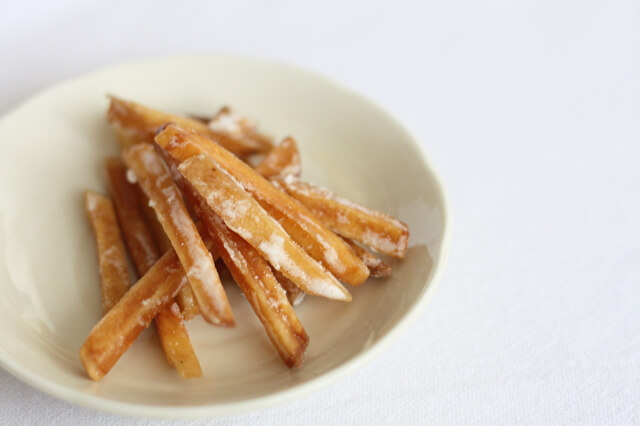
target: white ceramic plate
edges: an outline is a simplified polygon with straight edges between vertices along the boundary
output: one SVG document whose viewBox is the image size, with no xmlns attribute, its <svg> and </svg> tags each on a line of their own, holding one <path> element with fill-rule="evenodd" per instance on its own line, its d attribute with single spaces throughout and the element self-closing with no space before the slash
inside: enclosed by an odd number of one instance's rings
<svg viewBox="0 0 640 426">
<path fill-rule="evenodd" d="M 369 101 L 321 77 L 287 66 L 231 56 L 172 58 L 118 66 L 55 86 L 32 98 L 0 121 L 0 224 L 0 361 L 5 369 L 35 387 L 63 399 L 86 406 L 123 414 L 162 417 L 203 417 L 246 411 L 279 403 L 307 393 L 352 370 L 386 346 L 414 318 L 426 303 L 442 270 L 449 240 L 447 209 L 443 189 L 417 142 L 389 115 Z M 293 370 L 284 367 L 258 321 L 233 284 L 227 287 L 237 321 L 236 329 L 213 328 L 198 318 L 187 325 L 206 377 L 196 380 L 183 380 L 167 364 L 152 331 L 147 330 L 101 383 L 90 382 L 80 365 L 78 349 L 101 314 L 96 256 L 93 239 L 82 209 L 81 194 L 87 188 L 105 191 L 102 163 L 107 155 L 117 153 L 117 142 L 106 122 L 107 92 L 177 113 L 211 114 L 224 104 L 260 121 L 262 128 L 276 136 L 293 135 L 300 142 L 304 178 L 329 187 L 342 195 L 399 218 L 410 225 L 410 247 L 405 261 L 393 263 L 393 276 L 350 289 L 354 300 L 349 304 L 309 297 L 296 309 L 311 339 L 303 367 Z"/>
</svg>

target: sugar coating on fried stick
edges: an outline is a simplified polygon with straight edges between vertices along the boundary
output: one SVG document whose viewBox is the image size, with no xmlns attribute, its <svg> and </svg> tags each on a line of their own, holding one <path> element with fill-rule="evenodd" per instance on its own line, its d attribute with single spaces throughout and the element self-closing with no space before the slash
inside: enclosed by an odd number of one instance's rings
<svg viewBox="0 0 640 426">
<path fill-rule="evenodd" d="M 255 170 L 264 177 L 268 178 L 276 176 L 283 176 L 292 175 L 299 177 L 301 173 L 301 164 L 299 152 L 295 141 L 292 137 L 288 137 L 272 148 L 265 156 L 261 162 L 256 166 Z"/>
<path fill-rule="evenodd" d="M 320 262 L 338 279 L 352 285 L 362 284 L 370 273 L 366 266 L 337 235 L 320 223 L 307 208 L 281 190 L 275 187 L 250 167 L 225 149 L 192 131 L 171 124 L 165 127 L 156 137 L 156 142 L 180 163 L 191 157 L 205 153 L 211 157 L 252 195 L 268 213 L 281 223 L 287 233 L 315 259 Z"/>
<path fill-rule="evenodd" d="M 200 236 L 196 227 L 188 213 L 179 190 L 173 181 L 162 159 L 155 151 L 151 144 L 137 144 L 125 150 L 124 157 L 128 167 L 134 172 L 141 186 L 148 197 L 166 234 L 182 263 L 202 315 L 205 320 L 216 325 L 231 326 L 235 323 L 227 297 L 216 270 L 211 256 Z"/>
<path fill-rule="evenodd" d="M 110 199 L 94 191 L 86 191 L 84 195 L 84 206 L 95 236 L 98 254 L 101 286 L 103 313 L 107 313 L 128 290 L 130 285 L 130 278 L 128 270 L 126 254 L 113 205 Z"/>
<path fill-rule="evenodd" d="M 217 164 L 212 158 L 202 154 L 185 160 L 178 166 L 178 170 L 202 197 L 213 211 L 220 216 L 226 225 L 262 254 L 271 264 L 307 293 L 344 301 L 351 301 L 351 295 L 338 281 L 291 239 L 278 222 L 265 211 L 254 198 L 249 195 L 236 180 Z"/>
<path fill-rule="evenodd" d="M 106 162 L 106 167 L 109 186 L 128 249 L 139 277 L 143 276 L 155 263 L 159 256 L 152 237 L 139 209 L 136 187 L 126 179 L 127 169 L 123 161 L 119 158 L 109 158 Z M 180 375 L 186 378 L 201 377 L 202 371 L 178 307 L 175 302 L 160 311 L 156 316 L 155 321 L 159 339 L 169 363 L 177 369 Z M 182 289 L 190 287 L 184 285 Z"/>
<path fill-rule="evenodd" d="M 149 108 L 139 104 L 114 97 L 110 97 L 111 101 L 107 116 L 109 122 L 115 130 L 123 146 L 127 147 L 142 142 L 153 143 L 153 139 L 158 128 L 164 124 L 170 122 L 178 123 L 186 128 L 192 129 L 218 143 L 235 154 L 241 156 L 269 150 L 272 144 L 263 141 L 250 138 L 230 136 L 229 134 L 215 130 L 198 120 L 166 113 Z"/>
<path fill-rule="evenodd" d="M 263 147 L 262 151 L 269 151 L 273 145 L 273 139 L 261 133 L 257 130 L 257 123 L 253 120 L 233 112 L 229 106 L 223 106 L 214 117 L 207 121 L 208 128 L 216 132 L 221 133 L 236 138 L 247 138 L 252 140 Z"/>
<path fill-rule="evenodd" d="M 164 253 L 172 248 L 171 244 L 162 227 L 153 208 L 150 205 L 149 200 L 139 185 L 136 185 L 137 194 L 141 210 L 158 249 L 160 253 Z M 200 312 L 191 288 L 187 285 L 182 287 L 177 295 L 176 300 L 180 308 L 184 320 L 190 320 L 196 317 Z M 134 173 L 130 171 L 129 176 L 135 177 Z"/>
<path fill-rule="evenodd" d="M 235 281 L 241 289 L 265 328 L 267 334 L 283 360 L 290 367 L 299 366 L 302 362 L 309 339 L 307 334 L 297 317 L 287 298 L 286 293 L 273 275 L 271 267 L 259 252 L 226 226 L 222 220 L 195 191 L 188 182 L 183 180 L 181 186 L 186 197 L 192 201 L 198 216 L 202 220 L 212 239 L 214 251 L 220 255 Z"/>
<path fill-rule="evenodd" d="M 276 178 L 277 182 L 292 196 L 297 199 L 312 211 L 333 230 L 344 237 L 350 238 L 363 244 L 379 252 L 400 258 L 405 256 L 408 245 L 409 231 L 406 224 L 388 215 L 362 206 L 342 197 L 337 196 L 330 190 L 301 181 L 292 176 L 288 176 L 284 178 Z"/>
<path fill-rule="evenodd" d="M 289 301 L 292 306 L 296 306 L 300 304 L 305 297 L 306 294 L 290 280 L 280 272 L 274 269 L 272 269 L 274 276 L 286 293 Z"/>
<path fill-rule="evenodd" d="M 160 259 L 102 318 L 92 330 L 80 349 L 80 358 L 90 378 L 97 381 L 107 374 L 116 362 L 126 351 L 144 329 L 148 327 L 158 312 L 170 304 L 178 291 L 187 281 L 184 271 L 175 251 L 171 250 L 164 255 Z"/>
<path fill-rule="evenodd" d="M 370 270 L 370 276 L 378 278 L 390 276 L 392 271 L 390 266 L 385 262 L 381 259 L 376 256 L 363 248 L 353 241 L 349 239 L 345 238 L 345 240 L 357 256 L 360 257 Z"/>
</svg>

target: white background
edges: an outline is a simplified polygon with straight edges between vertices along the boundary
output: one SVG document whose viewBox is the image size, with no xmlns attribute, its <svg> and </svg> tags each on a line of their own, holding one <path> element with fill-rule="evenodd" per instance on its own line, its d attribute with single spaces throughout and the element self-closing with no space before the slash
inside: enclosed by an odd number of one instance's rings
<svg viewBox="0 0 640 426">
<path fill-rule="evenodd" d="M 5 113 L 31 95 L 53 83 L 121 61 L 178 54 L 226 52 L 277 60 L 322 73 L 372 98 L 395 115 L 418 136 L 432 158 L 450 194 L 454 230 L 449 264 L 436 294 L 416 323 L 388 350 L 353 375 L 301 400 L 258 412 L 220 419 L 219 424 L 640 424 L 640 4 L 636 2 L 566 2 L 560 1 L 448 3 L 375 1 L 363 2 L 264 2 L 252 1 L 152 2 L 108 1 L 95 3 L 58 0 L 54 2 L 0 1 L 0 113 Z M 0 371 L 0 420 L 2 424 L 151 424 L 150 420 L 123 418 L 76 407 L 42 394 Z"/>
</svg>

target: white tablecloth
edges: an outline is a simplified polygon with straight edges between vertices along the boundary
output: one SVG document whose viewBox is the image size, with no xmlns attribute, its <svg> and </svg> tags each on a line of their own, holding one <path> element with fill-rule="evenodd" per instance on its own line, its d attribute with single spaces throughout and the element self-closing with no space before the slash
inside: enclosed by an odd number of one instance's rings
<svg viewBox="0 0 640 426">
<path fill-rule="evenodd" d="M 51 2 L 0 2 L 0 114 L 48 85 L 113 63 L 162 55 L 227 52 L 283 61 L 322 73 L 374 99 L 398 117 L 420 138 L 444 179 L 453 207 L 454 235 L 449 263 L 439 289 L 417 322 L 388 351 L 349 377 L 301 400 L 254 413 L 220 419 L 220 424 L 621 424 L 640 424 L 640 2 L 499 1 L 460 5 L 439 2 L 327 1 L 310 4 L 292 1 L 177 2 L 59 1 Z M 0 371 L 0 423 L 5 424 L 152 424 L 151 420 L 124 418 L 77 407 L 43 394 Z"/>
</svg>

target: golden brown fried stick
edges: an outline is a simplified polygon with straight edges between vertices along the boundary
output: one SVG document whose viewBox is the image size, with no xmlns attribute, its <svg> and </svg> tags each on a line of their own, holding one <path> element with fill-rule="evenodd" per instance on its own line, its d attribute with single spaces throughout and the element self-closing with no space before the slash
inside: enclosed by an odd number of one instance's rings
<svg viewBox="0 0 640 426">
<path fill-rule="evenodd" d="M 174 366 L 181 376 L 185 378 L 197 378 L 202 377 L 202 372 L 200 364 L 194 350 L 188 333 L 184 324 L 182 315 L 176 302 L 173 302 L 158 312 L 155 318 L 155 322 L 158 333 L 158 336 L 164 352 L 169 363 Z"/>
<path fill-rule="evenodd" d="M 275 220 L 242 187 L 239 183 L 224 170 L 210 157 L 203 154 L 189 158 L 178 165 L 177 169 L 201 196 L 215 213 L 220 216 L 226 225 L 262 254 L 271 264 L 307 293 L 337 300 L 350 301 L 351 297 L 347 290 L 329 273 L 296 244 Z"/>
<path fill-rule="evenodd" d="M 136 194 L 139 206 L 143 215 L 148 228 L 151 233 L 156 246 L 158 249 L 159 253 L 163 254 L 172 248 L 171 243 L 165 233 L 160 223 L 154 210 L 151 206 L 150 201 L 138 183 L 136 185 Z M 129 172 L 128 176 L 135 177 L 134 172 Z M 137 178 L 134 179 L 137 183 Z"/>
<path fill-rule="evenodd" d="M 222 168 L 230 173 L 260 204 L 269 214 L 279 221 L 289 235 L 315 259 L 322 263 L 331 273 L 344 282 L 354 285 L 358 285 L 365 281 L 369 274 L 368 268 L 337 235 L 321 224 L 307 208 L 270 183 L 251 168 L 225 149 L 194 132 L 173 124 L 165 127 L 156 137 L 156 142 L 179 162 L 204 153 L 211 156 Z"/>
<path fill-rule="evenodd" d="M 350 239 L 344 238 L 347 243 L 357 256 L 362 259 L 365 264 L 369 268 L 371 277 L 385 277 L 390 276 L 392 271 L 390 266 L 385 262 L 376 256 L 366 250 Z"/>
<path fill-rule="evenodd" d="M 158 220 L 155 212 L 149 204 L 149 200 L 139 185 L 136 185 L 136 193 L 142 212 L 156 245 L 159 249 L 160 253 L 164 253 L 172 248 L 171 244 Z M 184 320 L 190 320 L 196 317 L 200 312 L 191 288 L 187 285 L 182 287 L 176 297 L 176 301 L 178 304 Z"/>
<path fill-rule="evenodd" d="M 262 161 L 256 166 L 255 170 L 264 177 L 268 178 L 276 176 L 281 176 L 292 175 L 299 177 L 301 173 L 301 164 L 299 152 L 295 141 L 292 137 L 288 137 L 272 148 L 266 155 Z"/>
<path fill-rule="evenodd" d="M 284 362 L 290 367 L 299 366 L 302 362 L 309 339 L 307 334 L 297 317 L 287 298 L 287 295 L 274 276 L 268 263 L 258 252 L 238 235 L 229 229 L 218 215 L 214 213 L 204 200 L 199 196 L 191 185 L 183 177 L 176 180 L 188 200 L 189 199 L 212 239 L 214 251 L 220 255 L 231 274 L 262 323 L 270 339 Z"/>
<path fill-rule="evenodd" d="M 160 222 L 184 268 L 201 313 L 204 319 L 213 324 L 227 326 L 232 326 L 234 322 L 232 311 L 216 270 L 211 255 L 202 240 L 195 225 L 188 213 L 179 190 L 173 181 L 161 157 L 154 151 L 154 147 L 149 144 L 138 144 L 126 149 L 123 154 L 128 167 L 134 172 L 143 190 L 150 200 Z"/>
<path fill-rule="evenodd" d="M 213 130 L 203 123 L 195 119 L 169 114 L 149 108 L 139 104 L 114 97 L 110 97 L 111 103 L 107 115 L 108 120 L 114 128 L 124 148 L 143 141 L 153 143 L 153 139 L 157 129 L 165 123 L 174 122 L 191 129 L 218 143 L 235 154 L 241 156 L 259 152 L 263 152 L 270 149 L 271 145 L 262 140 L 258 141 L 254 139 L 233 137 L 221 132 Z"/>
<path fill-rule="evenodd" d="M 144 329 L 148 327 L 158 312 L 169 305 L 178 291 L 187 281 L 184 271 L 175 251 L 171 250 L 164 255 L 160 259 L 102 318 L 92 330 L 80 349 L 80 358 L 90 378 L 97 381 L 103 377 L 126 351 Z"/>
<path fill-rule="evenodd" d="M 409 232 L 407 225 L 388 215 L 359 205 L 336 195 L 329 190 L 299 180 L 291 176 L 285 178 L 274 178 L 275 182 L 312 211 L 333 230 L 344 237 L 350 238 L 378 251 L 402 259 L 406 253 L 408 244 Z"/>
<path fill-rule="evenodd" d="M 86 191 L 84 195 L 84 206 L 95 236 L 98 254 L 101 285 L 103 314 L 108 312 L 129 289 L 130 282 L 125 249 L 120 233 L 116 216 L 112 202 L 106 197 L 94 191 Z"/>
<path fill-rule="evenodd" d="M 135 268 L 139 276 L 143 275 L 158 259 L 158 252 L 148 228 L 139 211 L 135 185 L 126 180 L 127 167 L 120 158 L 112 157 L 105 161 L 109 191 L 112 198 L 129 254 L 130 254 Z"/>
<path fill-rule="evenodd" d="M 183 286 L 179 292 L 176 298 L 176 302 L 178 303 L 182 315 L 185 320 L 190 320 L 196 317 L 200 312 L 193 292 L 189 286 Z"/>
<path fill-rule="evenodd" d="M 107 158 L 106 167 L 109 186 L 128 249 L 139 277 L 143 276 L 155 263 L 159 256 L 150 232 L 142 217 L 138 203 L 136 186 L 127 181 L 127 167 L 120 158 Z M 181 376 L 186 378 L 201 377 L 202 371 L 178 307 L 174 301 L 169 306 L 159 311 L 155 319 L 159 339 L 169 363 L 176 368 Z"/>
<path fill-rule="evenodd" d="M 255 121 L 243 116 L 233 113 L 230 107 L 224 105 L 213 118 L 205 121 L 207 125 L 211 130 L 226 134 L 229 136 L 237 138 L 247 138 L 253 140 L 258 144 L 265 148 L 262 152 L 270 150 L 273 145 L 273 139 L 261 133 L 257 129 L 257 124 Z"/>
<path fill-rule="evenodd" d="M 306 294 L 290 280 L 280 272 L 272 268 L 272 271 L 275 277 L 287 294 L 287 298 L 292 306 L 296 306 L 304 299 Z"/>
</svg>

